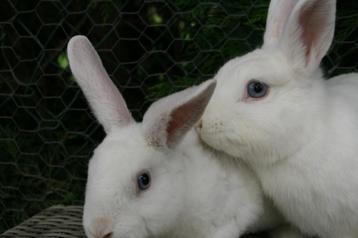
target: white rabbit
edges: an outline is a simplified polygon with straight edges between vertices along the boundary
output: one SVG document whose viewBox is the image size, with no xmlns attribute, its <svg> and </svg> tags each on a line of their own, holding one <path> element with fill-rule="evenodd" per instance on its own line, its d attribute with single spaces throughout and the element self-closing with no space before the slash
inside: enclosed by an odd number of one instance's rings
<svg viewBox="0 0 358 238">
<path fill-rule="evenodd" d="M 326 81 L 323 77 L 319 65 L 330 46 L 334 35 L 336 0 L 272 0 L 269 10 L 263 47 L 247 54 L 231 60 L 222 67 L 216 76 L 217 86 L 198 128 L 200 136 L 208 145 L 246 162 L 258 176 L 264 191 L 289 221 L 306 233 L 324 238 L 358 238 L 358 74 L 343 75 Z"/>
<path fill-rule="evenodd" d="M 208 102 L 215 87 L 215 81 L 208 81 L 199 87 L 191 88 L 164 98 L 153 104 L 146 113 L 142 123 L 137 123 L 133 120 L 121 95 L 107 74 L 96 52 L 85 36 L 74 36 L 68 44 L 68 54 L 70 66 L 96 117 L 103 126 L 107 135 L 104 140 L 96 149 L 89 165 L 83 221 L 86 234 L 91 238 L 143 238 L 147 237 L 196 238 L 237 238 L 245 232 L 267 228 L 278 224 L 282 221 L 268 200 L 264 200 L 260 186 L 250 170 L 243 165 L 203 145 L 192 127 L 200 118 Z M 279 236 L 285 238 L 290 234 L 294 237 L 301 237 L 293 229 Z"/>
</svg>

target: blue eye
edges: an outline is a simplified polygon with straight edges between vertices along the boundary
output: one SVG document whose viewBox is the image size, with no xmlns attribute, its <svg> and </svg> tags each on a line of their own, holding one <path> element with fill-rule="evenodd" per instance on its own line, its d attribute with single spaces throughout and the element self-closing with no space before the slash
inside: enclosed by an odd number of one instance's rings
<svg viewBox="0 0 358 238">
<path fill-rule="evenodd" d="M 247 88 L 247 93 L 249 97 L 254 98 L 261 98 L 267 95 L 268 89 L 269 89 L 268 85 L 262 82 L 258 81 L 252 81 L 248 83 Z"/>
<path fill-rule="evenodd" d="M 151 183 L 151 177 L 149 172 L 145 171 L 146 172 L 141 172 L 137 177 L 137 185 L 140 191 L 141 190 L 145 190 L 149 188 Z"/>
</svg>

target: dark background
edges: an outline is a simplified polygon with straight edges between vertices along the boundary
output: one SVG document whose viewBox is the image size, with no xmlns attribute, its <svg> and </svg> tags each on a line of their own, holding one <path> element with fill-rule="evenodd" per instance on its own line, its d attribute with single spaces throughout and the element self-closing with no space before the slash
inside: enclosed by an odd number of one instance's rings
<svg viewBox="0 0 358 238">
<path fill-rule="evenodd" d="M 133 0 L 124 1 L 57 0 L 0 0 L 0 226 L 0 233 L 43 209 L 55 204 L 82 204 L 85 184 L 87 163 L 93 149 L 104 136 L 103 130 L 94 119 L 81 92 L 74 81 L 69 68 L 65 50 L 67 43 L 71 36 L 81 34 L 88 36 L 98 50 L 107 70 L 123 94 L 135 118 L 140 120 L 142 114 L 152 101 L 167 94 L 208 79 L 229 59 L 253 49 L 261 44 L 268 5 L 268 0 L 225 0 L 220 1 L 192 0 L 145 1 Z M 358 52 L 358 0 L 338 0 L 338 15 L 335 42 L 329 55 L 324 60 L 324 66 L 327 76 L 358 70 L 357 56 Z"/>
</svg>

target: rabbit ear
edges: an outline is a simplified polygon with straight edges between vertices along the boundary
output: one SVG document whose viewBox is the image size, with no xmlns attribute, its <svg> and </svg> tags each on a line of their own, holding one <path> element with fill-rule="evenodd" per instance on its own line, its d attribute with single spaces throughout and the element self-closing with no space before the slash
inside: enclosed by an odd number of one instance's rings
<svg viewBox="0 0 358 238">
<path fill-rule="evenodd" d="M 216 85 L 215 80 L 210 80 L 197 87 L 190 88 L 168 96 L 154 103 L 148 110 L 144 116 L 143 124 L 147 138 L 150 144 L 157 146 L 165 146 L 170 148 L 174 148 L 191 128 L 196 124 L 201 117 L 212 95 Z"/>
<path fill-rule="evenodd" d="M 284 51 L 287 55 L 288 59 L 292 59 L 294 64 L 301 68 L 311 71 L 316 70 L 319 66 L 320 62 L 327 52 L 333 40 L 335 24 L 336 0 L 301 0 L 295 7 L 288 21 L 284 30 L 280 44 Z"/>
<path fill-rule="evenodd" d="M 122 127 L 127 125 L 133 120 L 124 100 L 117 88 L 109 77 L 97 53 L 88 39 L 84 36 L 75 36 L 68 42 L 67 52 L 71 69 L 76 79 L 91 107 L 97 119 L 102 124 L 107 134 L 113 127 Z"/>
<path fill-rule="evenodd" d="M 288 19 L 294 7 L 298 1 L 299 0 L 271 0 L 269 8 L 268 13 L 266 24 L 266 28 L 264 36 L 264 47 L 278 44 L 278 43 Z"/>
</svg>

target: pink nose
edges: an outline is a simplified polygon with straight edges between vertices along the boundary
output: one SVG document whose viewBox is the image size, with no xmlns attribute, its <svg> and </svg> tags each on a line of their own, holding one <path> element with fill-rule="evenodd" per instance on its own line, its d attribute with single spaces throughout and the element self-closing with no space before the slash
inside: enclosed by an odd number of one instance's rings
<svg viewBox="0 0 358 238">
<path fill-rule="evenodd" d="M 102 237 L 99 238 L 111 238 L 113 233 L 111 232 L 107 234 L 106 234 Z"/>
<path fill-rule="evenodd" d="M 94 238 L 111 238 L 113 234 L 112 229 L 112 223 L 110 219 L 103 217 L 99 218 L 94 219 L 91 225 L 91 232 Z"/>
</svg>

